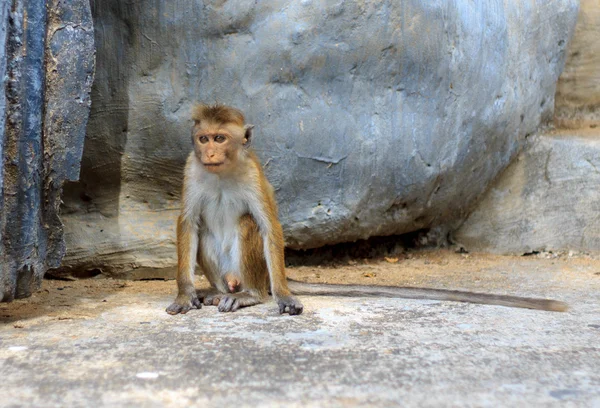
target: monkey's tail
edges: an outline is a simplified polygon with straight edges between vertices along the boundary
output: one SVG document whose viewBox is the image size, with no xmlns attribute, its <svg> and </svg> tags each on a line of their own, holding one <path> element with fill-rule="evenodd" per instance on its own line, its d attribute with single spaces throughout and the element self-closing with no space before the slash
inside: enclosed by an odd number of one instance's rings
<svg viewBox="0 0 600 408">
<path fill-rule="evenodd" d="M 510 307 L 534 309 L 549 311 L 566 312 L 569 306 L 564 302 L 548 299 L 521 297 L 517 296 L 477 293 L 462 291 L 424 288 L 365 285 L 328 284 L 307 283 L 288 279 L 289 287 L 292 293 L 299 295 L 335 296 L 354 297 L 376 297 L 421 299 L 445 301 L 452 301 L 506 306 Z"/>
</svg>

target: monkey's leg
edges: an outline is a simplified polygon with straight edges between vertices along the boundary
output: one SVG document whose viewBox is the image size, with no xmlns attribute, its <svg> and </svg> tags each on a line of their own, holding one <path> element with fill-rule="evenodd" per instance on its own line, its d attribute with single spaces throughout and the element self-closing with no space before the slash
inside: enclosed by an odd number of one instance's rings
<svg viewBox="0 0 600 408">
<path fill-rule="evenodd" d="M 178 263 L 177 278 L 178 294 L 175 300 L 165 311 L 170 314 L 186 313 L 193 308 L 201 308 L 201 303 L 197 296 L 194 285 L 194 273 L 196 261 L 195 255 L 199 244 L 199 237 L 197 228 L 194 224 L 190 223 L 182 216 L 179 216 L 177 224 L 177 241 Z"/>
<path fill-rule="evenodd" d="M 227 291 L 227 287 L 223 279 L 220 275 L 216 266 L 205 253 L 205 248 L 201 245 L 198 246 L 197 259 L 198 264 L 211 285 L 211 288 L 205 289 L 201 289 L 196 291 L 198 297 L 203 304 L 207 306 L 217 306 L 219 303 L 221 298 Z"/>
<path fill-rule="evenodd" d="M 197 295 L 200 302 L 207 306 L 218 306 L 220 301 L 221 297 L 226 294 L 212 287 L 207 289 L 200 289 L 196 290 Z"/>
<path fill-rule="evenodd" d="M 244 289 L 240 292 L 223 295 L 219 303 L 219 311 L 224 312 L 232 312 L 242 307 L 252 306 L 263 302 L 268 294 L 268 272 L 265 260 L 263 254 L 263 246 L 261 237 L 256 223 L 250 215 L 244 215 L 240 220 L 239 229 L 240 227 L 241 257 L 240 263 L 241 287 Z"/>
</svg>

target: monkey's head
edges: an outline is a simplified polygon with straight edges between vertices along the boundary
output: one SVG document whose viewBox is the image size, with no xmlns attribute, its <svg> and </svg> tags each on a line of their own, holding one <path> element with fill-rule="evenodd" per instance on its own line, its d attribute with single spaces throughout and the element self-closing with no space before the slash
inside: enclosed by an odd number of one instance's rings
<svg viewBox="0 0 600 408">
<path fill-rule="evenodd" d="M 218 174 L 226 173 L 237 168 L 238 161 L 244 159 L 251 139 L 253 126 L 245 124 L 245 118 L 240 110 L 222 105 L 197 105 L 194 110 L 192 117 L 195 123 L 191 133 L 196 157 L 207 171 Z"/>
</svg>

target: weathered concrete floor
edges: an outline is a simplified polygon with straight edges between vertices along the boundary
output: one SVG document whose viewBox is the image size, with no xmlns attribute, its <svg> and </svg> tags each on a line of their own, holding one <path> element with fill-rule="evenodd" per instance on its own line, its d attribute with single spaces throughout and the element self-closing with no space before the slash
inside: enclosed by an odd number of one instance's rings
<svg viewBox="0 0 600 408">
<path fill-rule="evenodd" d="M 95 406 L 117 407 L 210 406 L 389 406 L 398 404 L 410 406 L 567 406 L 600 407 L 600 261 L 554 260 L 499 257 L 475 276 L 471 271 L 453 273 L 452 283 L 441 280 L 440 286 L 484 290 L 502 292 L 495 277 L 504 276 L 512 293 L 552 297 L 570 302 L 572 308 L 567 314 L 454 303 L 387 299 L 304 298 L 305 314 L 297 317 L 279 316 L 273 303 L 223 315 L 213 307 L 174 317 L 163 312 L 172 298 L 173 282 L 147 282 L 125 283 L 117 281 L 47 282 L 36 298 L 0 306 L 0 406 Z M 293 269 L 290 274 L 310 276 L 311 270 Z M 53 307 L 45 308 L 40 299 L 53 298 Z M 328 269 L 320 269 L 320 275 L 326 276 Z M 348 266 L 355 271 L 366 266 Z"/>
</svg>

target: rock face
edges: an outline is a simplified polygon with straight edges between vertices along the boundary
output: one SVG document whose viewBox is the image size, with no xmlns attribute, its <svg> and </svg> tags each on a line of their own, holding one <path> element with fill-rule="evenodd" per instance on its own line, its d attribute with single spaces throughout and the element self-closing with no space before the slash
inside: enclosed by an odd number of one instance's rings
<svg viewBox="0 0 600 408">
<path fill-rule="evenodd" d="M 106 0 L 94 2 L 98 66 L 80 182 L 69 186 L 65 199 L 64 216 L 68 249 L 64 268 L 118 271 L 139 267 L 163 267 L 175 264 L 174 231 L 184 161 L 189 149 L 190 109 L 195 101 L 220 102 L 241 108 L 256 127 L 255 147 L 276 190 L 287 243 L 291 248 L 308 248 L 373 236 L 403 233 L 462 220 L 488 185 L 519 151 L 524 138 L 552 117 L 555 89 L 578 12 L 578 1 L 550 0 L 534 6 L 515 0 L 504 2 L 484 0 L 467 4 L 417 0 L 397 2 L 268 1 L 128 2 Z"/>
<path fill-rule="evenodd" d="M 561 251 L 572 250 L 588 252 L 600 252 L 600 130 L 600 14 L 600 4 L 596 1 L 582 0 L 574 37 L 570 45 L 565 70 L 559 80 L 556 99 L 555 122 L 556 130 L 548 134 L 543 134 L 531 144 L 498 180 L 472 214 L 455 234 L 455 239 L 469 250 L 503 253 L 525 253 L 535 251 Z"/>
<path fill-rule="evenodd" d="M 600 251 L 600 163 L 600 132 L 584 131 L 560 131 L 559 132 L 539 138 L 515 160 L 489 192 L 478 207 L 456 234 L 455 239 L 469 250 L 513 254 L 521 254 L 536 251 L 574 250 L 579 251 Z"/>
<path fill-rule="evenodd" d="M 569 48 L 567 62 L 558 84 L 556 99 L 555 121 L 557 126 L 571 129 L 591 126 L 600 127 L 600 3 L 596 0 L 582 0 L 576 30 Z"/>
<path fill-rule="evenodd" d="M 88 0 L 54 0 L 45 2 L 24 0 L 16 0 L 0 4 L 0 76 L 3 80 L 3 88 L 0 94 L 0 156 L 3 160 L 0 171 L 0 301 L 9 301 L 15 298 L 27 296 L 37 288 L 46 270 L 58 266 L 65 251 L 61 222 L 57 215 L 61 201 L 60 194 L 64 180 L 77 180 L 90 104 L 89 93 L 93 77 L 94 59 L 93 26 Z"/>
</svg>

